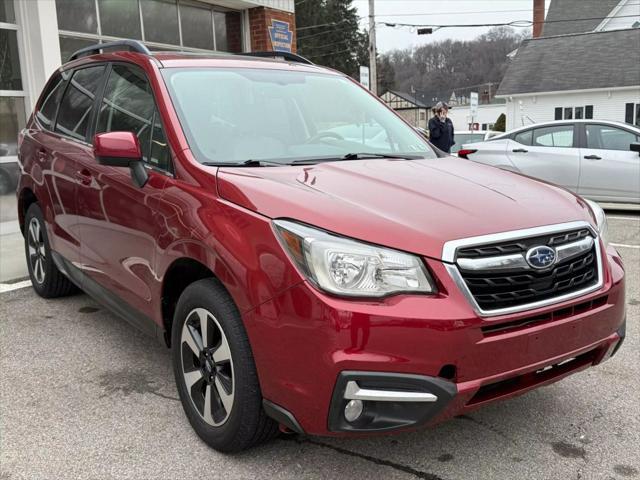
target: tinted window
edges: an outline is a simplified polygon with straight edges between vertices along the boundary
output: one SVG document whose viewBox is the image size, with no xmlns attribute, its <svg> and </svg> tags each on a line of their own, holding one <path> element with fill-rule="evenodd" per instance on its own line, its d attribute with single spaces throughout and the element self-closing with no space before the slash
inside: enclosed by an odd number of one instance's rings
<svg viewBox="0 0 640 480">
<path fill-rule="evenodd" d="M 586 125 L 587 148 L 625 151 L 629 150 L 630 144 L 638 141 L 638 137 L 632 133 L 618 128 L 602 125 Z"/>
<path fill-rule="evenodd" d="M 143 156 L 143 160 L 165 170 L 169 169 L 168 153 L 163 130 L 158 116 L 154 114 L 156 110 L 151 88 L 142 70 L 134 67 L 119 65 L 114 65 L 108 79 L 98 118 L 96 133 L 115 131 L 132 131 L 138 136 Z"/>
<path fill-rule="evenodd" d="M 47 129 L 52 130 L 56 112 L 64 91 L 65 81 L 69 78 L 67 73 L 56 74 L 47 87 L 42 96 L 42 101 L 39 109 L 36 114 L 38 120 Z"/>
<path fill-rule="evenodd" d="M 531 145 L 532 139 L 532 135 L 533 131 L 531 130 L 527 130 L 522 132 L 518 133 L 514 136 L 514 141 L 515 141 L 523 145 Z"/>
<path fill-rule="evenodd" d="M 565 125 L 561 126 L 558 126 L 535 129 L 533 135 L 533 139 L 532 146 L 557 147 L 573 147 L 573 141 L 574 129 L 573 125 Z"/>
<path fill-rule="evenodd" d="M 102 65 L 78 70 L 74 73 L 66 90 L 60 106 L 56 122 L 55 131 L 81 140 L 85 140 L 88 129 L 96 92 L 101 81 L 104 68 Z"/>
<path fill-rule="evenodd" d="M 578 119 L 582 119 L 583 117 L 583 112 L 584 108 L 582 107 L 575 107 L 575 118 Z"/>
</svg>

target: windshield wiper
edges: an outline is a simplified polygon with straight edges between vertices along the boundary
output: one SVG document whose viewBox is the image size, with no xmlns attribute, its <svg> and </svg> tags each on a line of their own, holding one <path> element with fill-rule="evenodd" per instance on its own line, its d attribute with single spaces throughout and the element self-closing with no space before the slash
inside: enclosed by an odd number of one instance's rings
<svg viewBox="0 0 640 480">
<path fill-rule="evenodd" d="M 249 159 L 249 160 L 238 162 L 202 162 L 202 164 L 206 166 L 229 167 L 253 167 L 276 166 L 282 166 L 287 164 L 279 162 L 263 160 L 257 160 Z"/>
<path fill-rule="evenodd" d="M 403 154 L 385 154 L 373 153 L 362 152 L 358 153 L 349 153 L 341 157 L 341 160 L 354 160 L 372 158 L 380 158 L 399 159 L 412 160 L 425 158 L 421 155 Z"/>
<path fill-rule="evenodd" d="M 290 162 L 294 165 L 307 164 L 313 164 L 323 162 L 344 161 L 353 160 L 374 159 L 378 158 L 383 159 L 396 159 L 411 160 L 424 159 L 424 155 L 412 154 L 385 154 L 362 152 L 357 153 L 350 153 L 346 154 L 341 157 L 321 157 L 314 159 L 303 159 Z"/>
</svg>

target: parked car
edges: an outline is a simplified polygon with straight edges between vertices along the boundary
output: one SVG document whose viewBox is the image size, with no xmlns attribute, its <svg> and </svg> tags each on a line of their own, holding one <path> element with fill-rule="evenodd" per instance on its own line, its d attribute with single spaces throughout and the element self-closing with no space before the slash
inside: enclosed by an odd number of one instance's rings
<svg viewBox="0 0 640 480">
<path fill-rule="evenodd" d="M 472 131 L 469 130 L 465 131 L 455 131 L 455 140 L 456 144 L 451 148 L 451 154 L 457 154 L 464 144 L 470 143 L 483 142 L 489 139 L 501 134 L 501 132 L 497 132 L 489 130 L 485 131 L 484 130 Z"/>
<path fill-rule="evenodd" d="M 598 120 L 565 120 L 526 126 L 496 137 L 487 142 L 463 144 L 463 157 L 474 161 L 522 173 L 560 185 L 582 196 L 601 202 L 640 204 L 640 129 L 624 123 Z"/>
<path fill-rule="evenodd" d="M 18 189 L 19 218 L 34 292 L 47 299 L 69 294 L 78 288 L 171 349 L 171 360 L 182 407 L 195 432 L 210 446 L 226 452 L 242 450 L 272 438 L 280 429 L 316 435 L 377 434 L 418 428 L 533 389 L 605 361 L 617 351 L 625 336 L 625 281 L 621 258 L 607 242 L 605 215 L 600 208 L 563 189 L 518 175 L 446 156 L 439 159 L 431 146 L 392 110 L 351 78 L 287 53 L 267 53 L 279 60 L 225 54 L 207 56 L 151 52 L 141 43 L 130 41 L 96 45 L 79 51 L 50 78 L 19 140 L 22 172 Z M 366 137 L 346 139 L 331 127 L 362 122 L 382 128 L 388 143 L 370 145 Z"/>
</svg>

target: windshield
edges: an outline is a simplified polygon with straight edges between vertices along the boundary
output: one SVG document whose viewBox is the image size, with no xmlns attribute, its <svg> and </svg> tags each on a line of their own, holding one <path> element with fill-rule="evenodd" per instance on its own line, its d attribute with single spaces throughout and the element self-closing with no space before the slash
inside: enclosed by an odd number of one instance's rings
<svg viewBox="0 0 640 480">
<path fill-rule="evenodd" d="M 163 70 L 163 74 L 191 148 L 199 162 L 239 164 L 243 162 L 265 160 L 287 163 L 308 159 L 317 160 L 341 158 L 349 154 L 360 153 L 419 156 L 426 158 L 436 158 L 435 154 L 422 137 L 381 103 L 376 101 L 364 90 L 343 77 L 328 74 L 256 69 L 185 68 Z"/>
<path fill-rule="evenodd" d="M 451 152 L 456 153 L 461 149 L 464 144 L 470 143 L 483 142 L 485 138 L 485 134 L 483 133 L 477 134 L 479 133 L 456 133 L 455 138 L 456 144 L 452 147 Z"/>
</svg>

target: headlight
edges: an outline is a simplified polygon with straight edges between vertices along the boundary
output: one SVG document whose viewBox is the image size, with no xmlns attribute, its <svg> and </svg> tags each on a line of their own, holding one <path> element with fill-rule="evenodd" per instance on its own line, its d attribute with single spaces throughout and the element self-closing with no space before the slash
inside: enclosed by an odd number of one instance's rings
<svg viewBox="0 0 640 480">
<path fill-rule="evenodd" d="M 436 291 L 429 274 L 420 258 L 403 252 L 367 244 L 328 233 L 324 231 L 290 221 L 274 220 L 275 229 L 285 250 L 310 281 L 322 290 L 344 296 L 373 297 L 381 297 L 400 292 L 421 293 L 432 293 Z"/>
<path fill-rule="evenodd" d="M 588 199 L 584 199 L 586 203 L 590 206 L 596 220 L 597 229 L 605 247 L 606 248 L 608 244 L 608 225 L 606 216 L 604 210 L 596 203 Z"/>
</svg>

